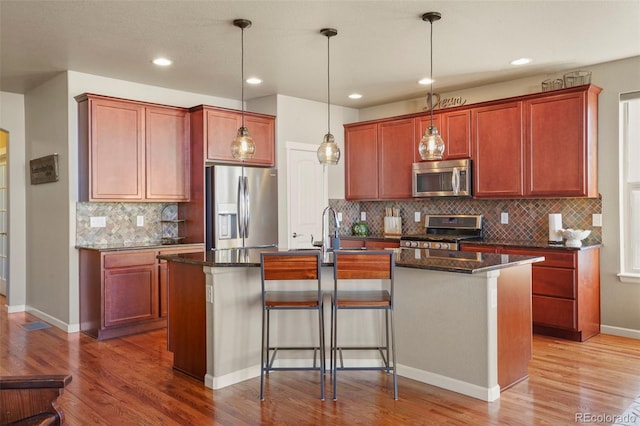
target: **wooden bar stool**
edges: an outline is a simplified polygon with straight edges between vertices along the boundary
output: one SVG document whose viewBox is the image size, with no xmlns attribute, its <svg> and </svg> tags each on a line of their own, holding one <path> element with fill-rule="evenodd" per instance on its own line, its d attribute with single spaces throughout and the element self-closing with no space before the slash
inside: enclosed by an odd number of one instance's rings
<svg viewBox="0 0 640 426">
<path fill-rule="evenodd" d="M 393 319 L 394 297 L 394 276 L 395 260 L 393 251 L 339 251 L 334 251 L 334 288 L 331 300 L 332 309 L 331 314 L 331 365 L 333 385 L 333 399 L 337 400 L 337 370 L 378 370 L 393 374 L 394 399 L 398 399 L 395 344 L 395 334 Z M 355 347 L 339 346 L 337 337 L 338 325 L 338 311 L 343 309 L 356 310 L 385 310 L 385 339 L 384 346 Z M 376 350 L 381 355 L 382 365 L 366 367 L 361 366 L 351 367 L 344 367 L 342 352 L 346 350 Z M 366 288 L 355 290 L 338 290 L 344 280 L 374 280 L 388 281 L 388 288 Z M 340 354 L 340 366 L 336 365 L 338 354 Z M 361 321 L 357 325 L 365 325 Z"/>
<path fill-rule="evenodd" d="M 260 399 L 264 401 L 264 375 L 268 375 L 270 371 L 285 370 L 318 370 L 320 374 L 321 399 L 325 400 L 325 387 L 324 383 L 325 363 L 324 318 L 321 285 L 321 256 L 319 252 L 299 251 L 301 252 L 277 252 L 261 253 L 262 307 L 263 305 Z M 285 347 L 271 346 L 269 335 L 270 315 L 271 310 L 316 310 L 318 314 L 318 346 L 304 347 Z M 284 350 L 313 350 L 313 367 L 274 367 L 277 353 Z M 267 288 L 270 281 L 292 281 L 299 280 L 309 290 L 271 290 Z M 316 363 L 316 356 L 319 356 L 319 367 Z M 294 324 L 292 328 L 302 329 Z"/>
</svg>

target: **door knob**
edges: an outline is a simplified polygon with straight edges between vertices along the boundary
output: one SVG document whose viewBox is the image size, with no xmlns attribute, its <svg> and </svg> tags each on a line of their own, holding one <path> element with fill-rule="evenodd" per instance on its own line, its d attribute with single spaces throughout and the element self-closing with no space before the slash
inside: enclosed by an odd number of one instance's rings
<svg viewBox="0 0 640 426">
<path fill-rule="evenodd" d="M 299 234 L 295 232 L 293 232 L 292 237 L 295 238 L 303 236 L 305 234 Z"/>
</svg>

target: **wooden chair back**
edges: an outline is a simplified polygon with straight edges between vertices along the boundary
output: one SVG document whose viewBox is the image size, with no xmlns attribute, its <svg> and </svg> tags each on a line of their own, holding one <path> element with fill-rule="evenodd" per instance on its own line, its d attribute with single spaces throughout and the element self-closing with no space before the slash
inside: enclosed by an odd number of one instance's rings
<svg viewBox="0 0 640 426">
<path fill-rule="evenodd" d="M 321 264 L 319 252 L 309 252 L 304 251 L 300 252 L 284 252 L 262 253 L 261 260 L 262 276 L 263 280 L 316 280 L 320 278 L 320 268 Z"/>
<path fill-rule="evenodd" d="M 57 425 L 64 423 L 64 414 L 57 404 L 57 398 L 62 394 L 63 388 L 69 384 L 73 378 L 69 375 L 30 375 L 26 376 L 0 376 L 0 424 Z"/>
</svg>

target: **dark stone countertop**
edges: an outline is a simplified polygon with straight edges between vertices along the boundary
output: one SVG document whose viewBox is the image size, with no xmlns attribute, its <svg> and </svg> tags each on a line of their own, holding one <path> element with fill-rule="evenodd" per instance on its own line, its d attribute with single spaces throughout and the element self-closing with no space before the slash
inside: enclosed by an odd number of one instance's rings
<svg viewBox="0 0 640 426">
<path fill-rule="evenodd" d="M 566 250 L 581 250 L 598 248 L 603 245 L 599 242 L 586 239 L 584 240 L 581 247 L 571 247 L 565 246 L 563 242 L 555 243 L 551 243 L 547 240 L 494 240 L 485 239 L 481 240 L 468 240 L 460 242 L 466 244 L 493 246 L 517 247 L 532 248 Z"/>
<path fill-rule="evenodd" d="M 204 243 L 175 243 L 169 244 L 158 241 L 151 242 L 128 242 L 118 243 L 98 244 L 76 245 L 75 249 L 83 249 L 101 251 L 125 251 L 130 250 L 153 249 L 187 248 L 193 247 L 195 249 L 200 249 L 204 247 Z"/>
<path fill-rule="evenodd" d="M 542 261 L 544 257 L 538 257 L 515 255 L 508 255 L 442 250 L 431 250 L 407 248 L 395 249 L 396 257 L 396 266 L 418 269 L 431 270 L 469 274 L 486 272 L 503 268 Z M 229 249 L 212 251 L 201 253 L 192 253 L 169 255 L 158 255 L 159 259 L 202 266 L 215 267 L 260 267 L 260 252 L 278 251 L 278 249 Z M 332 257 L 328 256 L 323 262 L 323 266 L 333 266 Z"/>
</svg>

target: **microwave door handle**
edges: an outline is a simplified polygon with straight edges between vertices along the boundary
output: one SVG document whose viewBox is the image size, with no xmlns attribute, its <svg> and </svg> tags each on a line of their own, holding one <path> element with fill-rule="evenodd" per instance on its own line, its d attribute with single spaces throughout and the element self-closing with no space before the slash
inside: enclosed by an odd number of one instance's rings
<svg viewBox="0 0 640 426">
<path fill-rule="evenodd" d="M 456 167 L 453 168 L 452 178 L 452 182 L 451 182 L 454 195 L 458 195 L 460 187 L 460 176 L 459 169 Z"/>
</svg>

